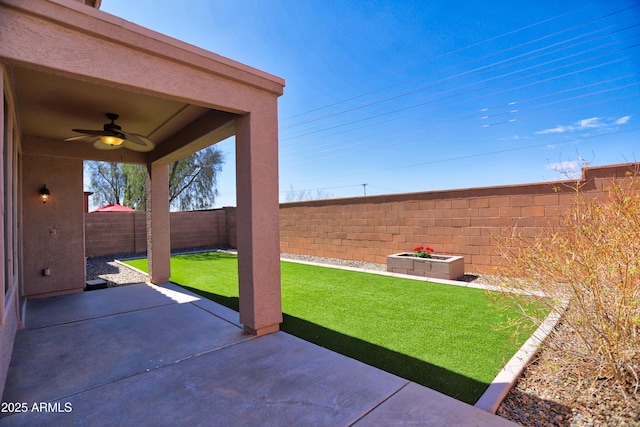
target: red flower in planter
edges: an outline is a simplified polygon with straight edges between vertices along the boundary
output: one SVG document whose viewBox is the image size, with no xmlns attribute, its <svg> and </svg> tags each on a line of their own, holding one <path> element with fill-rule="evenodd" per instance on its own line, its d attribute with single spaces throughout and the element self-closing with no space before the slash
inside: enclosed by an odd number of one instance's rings
<svg viewBox="0 0 640 427">
<path fill-rule="evenodd" d="M 419 246 L 419 247 L 414 248 L 414 255 L 415 257 L 426 258 L 431 258 L 431 254 L 435 251 L 430 247 Z"/>
</svg>

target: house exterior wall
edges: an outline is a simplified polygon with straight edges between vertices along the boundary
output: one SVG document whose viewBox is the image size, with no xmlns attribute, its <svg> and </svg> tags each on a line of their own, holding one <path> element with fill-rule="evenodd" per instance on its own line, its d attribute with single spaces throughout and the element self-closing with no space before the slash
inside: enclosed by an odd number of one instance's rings
<svg viewBox="0 0 640 427">
<path fill-rule="evenodd" d="M 6 68 L 0 64 L 0 117 L 0 218 L 1 222 L 0 229 L 0 282 L 0 401 L 4 386 L 7 372 L 11 359 L 15 334 L 21 323 L 21 309 L 20 298 L 21 276 L 20 231 L 18 227 L 21 213 L 19 195 L 21 183 L 19 174 L 20 168 L 20 136 L 15 111 L 15 99 Z"/>
<path fill-rule="evenodd" d="M 77 292 L 84 290 L 86 274 L 84 256 L 83 199 L 83 161 L 75 159 L 55 158 L 34 154 L 24 153 L 23 158 L 23 243 L 24 265 L 23 269 L 24 293 L 25 297 L 44 296 Z M 39 191 L 45 183 L 51 194 L 50 200 L 45 204 L 40 200 Z M 49 269 L 49 276 L 43 273 L 44 269 Z"/>
<path fill-rule="evenodd" d="M 12 303 L 11 302 L 3 314 L 3 321 L 0 327 L 0 401 L 2 401 L 2 395 L 4 388 L 7 374 L 11 359 L 16 330 L 18 329 L 18 313 L 17 306 Z"/>
</svg>

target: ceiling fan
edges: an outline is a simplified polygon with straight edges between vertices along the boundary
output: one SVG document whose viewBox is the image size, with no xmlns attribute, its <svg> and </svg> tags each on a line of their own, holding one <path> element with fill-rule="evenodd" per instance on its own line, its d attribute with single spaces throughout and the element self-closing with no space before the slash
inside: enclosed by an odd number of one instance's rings
<svg viewBox="0 0 640 427">
<path fill-rule="evenodd" d="M 102 150 L 111 150 L 123 147 L 134 151 L 143 152 L 148 152 L 154 149 L 155 144 L 147 138 L 141 135 L 126 132 L 122 130 L 121 126 L 114 123 L 120 116 L 113 113 L 106 113 L 106 117 L 112 122 L 103 125 L 103 130 L 71 129 L 75 132 L 84 134 L 84 135 L 67 138 L 65 141 L 69 141 L 92 138 L 96 140 L 93 143 L 94 148 Z"/>
</svg>

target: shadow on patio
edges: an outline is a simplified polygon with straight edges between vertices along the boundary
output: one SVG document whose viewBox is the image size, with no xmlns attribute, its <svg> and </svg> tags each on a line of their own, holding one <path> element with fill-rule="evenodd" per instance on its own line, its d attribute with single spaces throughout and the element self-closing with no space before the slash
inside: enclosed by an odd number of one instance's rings
<svg viewBox="0 0 640 427">
<path fill-rule="evenodd" d="M 326 426 L 365 425 L 455 425 L 496 426 L 513 424 L 503 419 L 419 385 L 282 332 L 256 338 L 243 332 L 236 312 L 171 284 L 162 287 L 138 284 L 129 286 L 29 301 L 27 307 L 27 328 L 18 332 L 4 395 L 4 402 L 24 402 L 27 411 L 0 417 L 0 425 L 302 425 Z"/>
<path fill-rule="evenodd" d="M 489 385 L 430 363 L 327 328 L 300 318 L 283 313 L 283 319 L 282 330 L 288 333 L 325 348 L 365 363 L 404 378 L 409 378 L 414 382 L 431 388 L 468 403 L 473 404 L 482 395 Z M 236 311 L 238 311 L 239 302 L 237 297 L 230 297 L 204 291 L 198 289 L 180 285 L 182 288 Z M 468 356 L 473 357 L 473 353 Z"/>
</svg>

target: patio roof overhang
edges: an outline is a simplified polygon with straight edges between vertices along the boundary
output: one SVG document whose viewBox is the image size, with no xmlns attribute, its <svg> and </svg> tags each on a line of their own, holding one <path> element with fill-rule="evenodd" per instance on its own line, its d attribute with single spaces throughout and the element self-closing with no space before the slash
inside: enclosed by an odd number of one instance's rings
<svg viewBox="0 0 640 427">
<path fill-rule="evenodd" d="M 280 302 L 277 149 L 277 98 L 283 93 L 284 81 L 280 78 L 152 31 L 98 10 L 77 0 L 0 0 L 0 71 L 17 119 L 22 157 L 35 156 L 47 160 L 37 166 L 61 159 L 97 160 L 146 164 L 151 178 L 148 233 L 151 279 L 155 284 L 169 279 L 168 203 L 167 164 L 231 136 L 236 135 L 236 156 L 239 266 L 241 297 L 241 319 L 248 331 L 259 334 L 275 330 L 281 321 Z M 90 141 L 63 141 L 74 134 L 71 128 L 100 129 L 108 112 L 120 114 L 118 124 L 128 131 L 146 136 L 155 143 L 154 151 L 143 153 L 126 150 L 96 150 Z M 25 237 L 25 251 L 35 255 L 38 248 Z M 25 261 L 24 275 L 38 272 Z"/>
<path fill-rule="evenodd" d="M 36 1 L 2 0 L 0 22 L 1 57 L 10 67 L 17 97 L 21 130 L 28 148 L 41 150 L 50 155 L 77 157 L 93 160 L 122 160 L 140 163 L 159 160 L 174 161 L 172 153 L 177 151 L 185 155 L 235 134 L 234 122 L 237 115 L 249 113 L 256 104 L 256 98 L 273 98 L 282 94 L 284 83 L 282 79 L 187 44 L 70 0 Z M 158 148 L 148 155 L 123 150 L 103 151 L 93 149 L 90 142 L 64 142 L 65 138 L 76 135 L 70 128 L 99 128 L 106 121 L 106 112 L 114 112 L 120 115 L 118 122 L 124 129 L 150 137 Z"/>
</svg>

